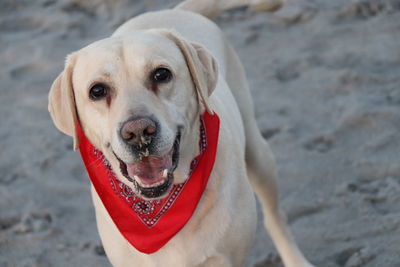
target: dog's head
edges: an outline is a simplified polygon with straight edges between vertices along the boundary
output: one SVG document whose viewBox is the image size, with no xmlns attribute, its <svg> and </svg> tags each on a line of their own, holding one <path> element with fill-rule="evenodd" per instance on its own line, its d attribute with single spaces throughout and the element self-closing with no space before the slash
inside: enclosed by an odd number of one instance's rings
<svg viewBox="0 0 400 267">
<path fill-rule="evenodd" d="M 113 37 L 98 41 L 68 56 L 64 70 L 53 83 L 49 96 L 49 110 L 57 129 L 74 138 L 74 149 L 78 148 L 79 144 L 75 123 L 79 122 L 90 142 L 106 156 L 119 179 L 127 184 L 141 197 L 151 199 L 164 197 L 174 183 L 180 183 L 187 179 L 191 160 L 199 153 L 199 115 L 205 110 L 212 113 L 208 99 L 216 85 L 218 75 L 216 62 L 210 53 L 201 45 L 188 42 L 177 34 L 164 30 L 133 31 L 130 37 Z"/>
</svg>

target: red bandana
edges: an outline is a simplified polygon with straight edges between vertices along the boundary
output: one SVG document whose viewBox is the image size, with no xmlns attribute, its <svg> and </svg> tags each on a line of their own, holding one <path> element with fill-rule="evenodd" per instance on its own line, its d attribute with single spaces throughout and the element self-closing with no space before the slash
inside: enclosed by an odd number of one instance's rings
<svg viewBox="0 0 400 267">
<path fill-rule="evenodd" d="M 217 114 L 211 115 L 206 112 L 201 116 L 200 145 L 201 154 L 192 161 L 190 177 L 184 183 L 174 185 L 169 194 L 163 199 L 150 201 L 141 199 L 127 186 L 116 178 L 109 163 L 102 153 L 93 146 L 85 136 L 79 124 L 77 128 L 80 141 L 79 149 L 90 179 L 103 204 L 120 232 L 131 245 L 141 252 L 149 254 L 156 252 L 181 230 L 191 217 L 205 189 L 215 161 L 217 148 L 220 122 Z"/>
</svg>

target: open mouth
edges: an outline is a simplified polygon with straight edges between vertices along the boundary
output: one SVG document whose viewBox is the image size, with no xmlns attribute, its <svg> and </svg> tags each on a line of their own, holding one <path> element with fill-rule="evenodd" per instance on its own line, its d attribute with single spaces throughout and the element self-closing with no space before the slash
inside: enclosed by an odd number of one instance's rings
<svg viewBox="0 0 400 267">
<path fill-rule="evenodd" d="M 137 191 L 142 197 L 150 199 L 158 198 L 166 194 L 172 186 L 174 177 L 173 174 L 178 165 L 179 160 L 180 132 L 178 132 L 175 139 L 173 146 L 169 152 L 163 156 L 146 155 L 141 157 L 139 160 L 132 163 L 126 163 L 117 157 L 119 159 L 121 174 L 133 183 Z"/>
</svg>

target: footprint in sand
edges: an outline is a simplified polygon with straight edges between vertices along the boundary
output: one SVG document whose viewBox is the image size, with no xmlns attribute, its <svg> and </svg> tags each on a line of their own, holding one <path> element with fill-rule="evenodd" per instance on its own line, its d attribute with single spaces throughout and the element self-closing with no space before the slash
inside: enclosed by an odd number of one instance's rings
<svg viewBox="0 0 400 267">
<path fill-rule="evenodd" d="M 279 134 L 281 132 L 281 128 L 277 127 L 275 128 L 268 128 L 261 131 L 262 136 L 267 140 L 270 139 L 277 134 Z"/>
<path fill-rule="evenodd" d="M 106 255 L 103 245 L 99 244 L 97 245 L 95 245 L 93 249 L 95 254 L 99 256 L 106 256 Z"/>
<path fill-rule="evenodd" d="M 399 6 L 394 4 L 389 1 L 362 0 L 357 1 L 352 1 L 336 14 L 338 19 L 348 18 L 346 19 L 357 18 L 368 19 L 368 18 L 376 16 L 382 13 L 387 13 L 392 12 L 399 9 Z"/>
<path fill-rule="evenodd" d="M 43 64 L 39 63 L 30 63 L 13 69 L 10 71 L 10 75 L 13 79 L 17 80 L 24 79 L 32 79 L 38 76 L 38 72 L 42 71 L 46 68 L 45 67 Z"/>
<path fill-rule="evenodd" d="M 351 267 L 359 267 L 364 266 L 376 256 L 370 251 L 371 250 L 367 247 L 350 247 L 337 254 L 335 257 L 335 260 L 338 265 L 338 266 Z"/>
<path fill-rule="evenodd" d="M 38 17 L 21 17 L 17 18 L 13 17 L 15 18 L 10 18 L 0 21 L 0 32 L 5 33 L 14 33 L 30 31 L 42 28 L 44 21 L 42 18 Z"/>
<path fill-rule="evenodd" d="M 12 228 L 20 222 L 20 218 L 17 216 L 13 216 L 9 217 L 4 217 L 0 218 L 0 232 L 3 231 L 5 231 Z"/>
<path fill-rule="evenodd" d="M 315 151 L 322 153 L 328 152 L 329 151 L 333 148 L 334 144 L 334 139 L 330 137 L 326 136 L 317 136 L 306 142 L 305 143 L 303 146 L 306 150 Z"/>
<path fill-rule="evenodd" d="M 49 212 L 45 211 L 33 211 L 35 212 L 31 212 L 28 214 L 23 216 L 19 224 L 15 226 L 14 231 L 15 233 L 19 234 L 23 234 L 35 232 L 41 232 L 49 230 L 52 226 L 53 222 L 53 217 Z"/>
</svg>

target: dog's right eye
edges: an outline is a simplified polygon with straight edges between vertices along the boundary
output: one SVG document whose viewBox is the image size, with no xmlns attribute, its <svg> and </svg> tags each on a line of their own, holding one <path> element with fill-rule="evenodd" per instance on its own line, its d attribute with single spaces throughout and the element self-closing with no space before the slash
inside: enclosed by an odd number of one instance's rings
<svg viewBox="0 0 400 267">
<path fill-rule="evenodd" d="M 152 74 L 151 79 L 156 83 L 165 83 L 169 82 L 172 78 L 172 74 L 170 70 L 166 68 L 157 68 Z"/>
<path fill-rule="evenodd" d="M 95 100 L 99 100 L 107 96 L 108 90 L 108 89 L 105 85 L 101 84 L 94 84 L 96 85 L 92 86 L 89 92 L 89 95 L 90 99 Z"/>
</svg>

